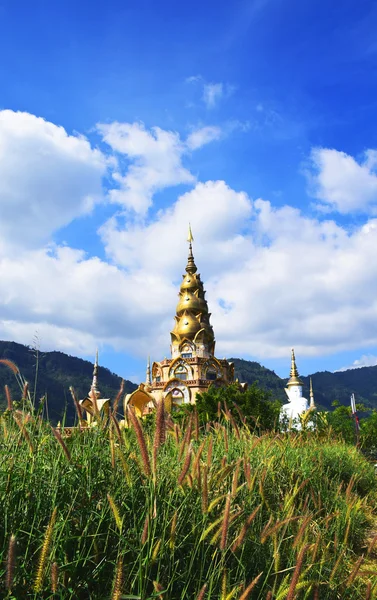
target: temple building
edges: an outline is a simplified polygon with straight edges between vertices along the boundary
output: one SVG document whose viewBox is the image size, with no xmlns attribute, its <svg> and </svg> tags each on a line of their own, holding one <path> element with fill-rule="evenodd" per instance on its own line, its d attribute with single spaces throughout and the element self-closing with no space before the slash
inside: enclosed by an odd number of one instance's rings
<svg viewBox="0 0 377 600">
<path fill-rule="evenodd" d="M 285 390 L 289 400 L 289 402 L 283 405 L 281 411 L 281 416 L 286 417 L 291 421 L 297 421 L 298 428 L 300 427 L 299 422 L 299 417 L 305 413 L 310 409 L 314 410 L 315 408 L 313 389 L 311 378 L 310 381 L 310 404 L 308 401 L 302 394 L 303 388 L 303 383 L 299 377 L 299 375 L 296 364 L 294 349 L 292 349 L 291 356 L 291 364 L 290 377 L 288 381 Z"/>
<path fill-rule="evenodd" d="M 202 281 L 197 271 L 192 248 L 193 237 L 190 226 L 188 238 L 189 245 L 188 260 L 180 288 L 174 327 L 170 334 L 171 338 L 171 358 L 165 358 L 158 362 L 154 362 L 151 368 L 148 360 L 147 371 L 145 384 L 141 384 L 137 390 L 125 398 L 125 405 L 130 404 L 134 406 L 137 413 L 141 415 L 153 409 L 155 404 L 164 398 L 167 409 L 172 410 L 183 404 L 195 403 L 196 393 L 207 391 L 210 385 L 225 386 L 234 381 L 234 365 L 225 359 L 219 359 L 215 357 L 215 338 Z"/>
</svg>

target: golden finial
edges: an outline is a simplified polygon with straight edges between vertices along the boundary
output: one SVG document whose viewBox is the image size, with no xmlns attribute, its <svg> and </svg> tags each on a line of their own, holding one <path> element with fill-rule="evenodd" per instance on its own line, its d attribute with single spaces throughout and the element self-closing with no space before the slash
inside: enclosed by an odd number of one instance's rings
<svg viewBox="0 0 377 600">
<path fill-rule="evenodd" d="M 299 379 L 299 375 L 296 364 L 295 357 L 294 349 L 292 347 L 291 354 L 291 363 L 290 378 L 287 384 L 287 386 L 296 385 L 303 385 L 301 380 Z"/>
<path fill-rule="evenodd" d="M 193 240 L 194 241 L 193 235 L 192 234 L 191 225 L 189 222 L 188 236 L 187 240 L 190 244 Z"/>
<path fill-rule="evenodd" d="M 192 233 L 191 226 L 189 223 L 189 228 L 187 241 L 189 242 L 189 247 L 188 262 L 186 268 L 186 272 L 192 274 L 196 273 L 197 269 L 194 259 L 192 249 L 192 242 L 194 239 Z"/>
</svg>

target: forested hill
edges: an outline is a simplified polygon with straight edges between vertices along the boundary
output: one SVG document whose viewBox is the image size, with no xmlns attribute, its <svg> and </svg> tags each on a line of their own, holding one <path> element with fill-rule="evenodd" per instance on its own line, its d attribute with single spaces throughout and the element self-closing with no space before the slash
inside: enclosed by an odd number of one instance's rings
<svg viewBox="0 0 377 600">
<path fill-rule="evenodd" d="M 72 385 L 79 399 L 85 397 L 89 392 L 92 380 L 93 363 L 59 352 L 39 353 L 36 393 L 37 401 L 46 394 L 48 401 L 48 415 L 54 422 L 60 419 L 66 410 L 69 423 L 73 422 L 74 408 L 69 389 Z M 356 369 L 333 373 L 325 371 L 312 374 L 316 405 L 320 408 L 330 409 L 334 399 L 348 406 L 351 393 L 355 393 L 357 402 L 363 403 L 367 408 L 377 408 L 377 366 Z M 275 373 L 256 362 L 235 358 L 229 360 L 235 363 L 235 376 L 241 382 L 253 383 L 257 382 L 260 387 L 271 391 L 271 398 L 286 401 L 284 389 L 287 380 L 281 378 Z M 0 341 L 0 358 L 7 358 L 15 363 L 33 391 L 36 372 L 36 358 L 35 351 L 18 343 Z M 119 390 L 121 378 L 100 365 L 99 370 L 99 388 L 103 397 L 114 398 Z M 15 400 L 21 396 L 14 376 L 10 369 L 0 363 L 0 406 L 5 407 L 4 385 L 8 384 Z M 137 387 L 135 383 L 125 380 L 125 393 L 129 393 Z M 305 398 L 309 396 L 309 376 L 303 377 Z"/>
<path fill-rule="evenodd" d="M 351 393 L 355 393 L 356 401 L 363 404 L 369 408 L 377 408 L 377 366 L 373 366 L 332 373 L 327 371 L 315 373 L 301 378 L 304 384 L 303 396 L 309 398 L 309 378 L 312 377 L 316 405 L 320 408 L 330 409 L 333 401 L 337 400 L 342 404 L 349 405 Z M 252 383 L 257 382 L 262 387 L 271 391 L 273 397 L 286 401 L 286 395 L 284 391 L 287 379 L 282 379 L 272 371 L 255 362 L 234 358 L 230 358 L 235 365 L 235 376 L 242 382 Z"/>
<path fill-rule="evenodd" d="M 74 388 L 78 398 L 83 398 L 88 394 L 92 382 L 93 366 L 91 362 L 56 351 L 39 353 L 38 360 L 38 373 L 36 378 L 36 367 L 37 363 L 36 352 L 28 347 L 14 342 L 0 341 L 0 358 L 10 360 L 14 362 L 29 385 L 30 392 L 34 392 L 34 384 L 36 379 L 36 394 L 37 403 L 42 396 L 47 395 L 48 417 L 54 421 L 60 420 L 66 410 L 68 424 L 72 423 L 75 413 L 74 405 L 69 391 L 70 385 Z M 98 373 L 99 388 L 103 398 L 114 398 L 120 389 L 121 378 L 106 368 L 100 366 Z M 8 367 L 0 364 L 0 406 L 4 407 L 6 403 L 3 385 L 8 384 L 14 400 L 20 399 L 20 391 L 13 373 Z M 137 386 L 133 383 L 126 380 L 124 384 L 125 393 L 131 393 Z"/>
</svg>

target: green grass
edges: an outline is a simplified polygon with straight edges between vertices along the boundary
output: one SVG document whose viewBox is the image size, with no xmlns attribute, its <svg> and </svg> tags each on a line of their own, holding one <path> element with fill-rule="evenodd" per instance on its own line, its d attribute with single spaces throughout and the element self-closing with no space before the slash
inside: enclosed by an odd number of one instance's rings
<svg viewBox="0 0 377 600">
<path fill-rule="evenodd" d="M 193 426 L 170 424 L 163 444 L 163 435 L 154 436 L 154 423 L 144 432 L 147 454 L 144 459 L 133 427 L 119 434 L 114 424 L 76 432 L 66 439 L 67 453 L 46 422 L 19 414 L 16 420 L 9 410 L 1 417 L 0 482 L 1 506 L 0 534 L 1 568 L 0 598 L 110 599 L 131 598 L 196 599 L 205 585 L 204 599 L 250 598 L 278 600 L 300 598 L 355 600 L 370 597 L 376 597 L 377 579 L 373 573 L 373 551 L 369 555 L 364 541 L 371 526 L 376 495 L 376 479 L 373 467 L 355 449 L 332 439 L 318 439 L 314 433 L 255 437 L 246 428 L 234 429 L 228 421 L 200 431 Z M 260 575 L 248 597 L 243 590 Z M 17 539 L 8 553 L 12 534 Z"/>
</svg>

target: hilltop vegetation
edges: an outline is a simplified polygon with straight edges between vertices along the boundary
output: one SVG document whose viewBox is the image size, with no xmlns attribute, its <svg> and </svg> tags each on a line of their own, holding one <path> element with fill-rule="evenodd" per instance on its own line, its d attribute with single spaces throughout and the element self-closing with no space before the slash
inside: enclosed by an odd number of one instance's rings
<svg viewBox="0 0 377 600">
<path fill-rule="evenodd" d="M 70 385 L 74 387 L 79 398 L 85 397 L 89 391 L 92 379 L 93 363 L 68 355 L 62 352 L 39 353 L 36 392 L 37 403 L 42 396 L 47 395 L 48 417 L 56 422 L 62 418 L 63 413 L 67 410 L 67 422 L 72 423 L 75 415 L 69 390 Z M 312 374 L 317 407 L 331 410 L 333 401 L 337 401 L 341 404 L 349 405 L 349 399 L 352 392 L 356 393 L 357 401 L 369 408 L 377 408 L 377 366 L 357 369 L 337 373 L 321 372 Z M 235 376 L 240 382 L 257 383 L 259 388 L 269 391 L 271 400 L 287 401 L 284 389 L 286 380 L 280 378 L 277 374 L 254 361 L 232 358 L 235 366 Z M 0 341 L 0 358 L 6 358 L 13 361 L 19 368 L 22 374 L 29 383 L 32 393 L 36 374 L 36 352 L 26 346 L 12 342 Z M 100 365 L 99 370 L 99 387 L 104 397 L 114 398 L 119 390 L 121 378 Z M 0 407 L 5 407 L 4 384 L 8 385 L 15 399 L 20 393 L 12 373 L 0 365 Z M 125 380 L 125 392 L 129 393 L 136 389 L 136 383 Z M 302 377 L 304 384 L 304 392 L 308 397 L 309 385 L 309 377 Z"/>
<path fill-rule="evenodd" d="M 1 418 L 2 436 L 0 470 L 0 490 L 2 517 L 0 523 L 1 597 L 73 600 L 122 599 L 203 600 L 216 599 L 291 600 L 295 599 L 356 600 L 375 597 L 376 583 L 373 549 L 377 537 L 366 543 L 375 508 L 376 480 L 374 470 L 353 447 L 312 433 L 254 435 L 247 426 L 236 426 L 221 413 L 220 420 L 199 428 L 195 411 L 179 425 L 160 410 L 156 420 L 149 418 L 144 427 L 129 413 L 131 428 L 120 432 L 115 421 L 99 423 L 96 428 L 74 432 L 70 439 L 54 434 L 49 425 L 29 414 L 7 411 Z"/>
<path fill-rule="evenodd" d="M 82 398 L 86 397 L 91 387 L 93 370 L 93 363 L 56 351 L 37 354 L 36 350 L 31 349 L 24 345 L 13 342 L 0 341 L 0 358 L 10 360 L 16 364 L 23 376 L 29 384 L 30 391 L 34 397 L 34 383 L 36 379 L 35 399 L 37 405 L 41 397 L 47 396 L 48 418 L 55 422 L 61 419 L 65 411 L 67 416 L 67 422 L 72 423 L 75 415 L 73 402 L 69 390 L 70 386 L 74 387 L 77 397 Z M 103 397 L 114 398 L 120 389 L 121 378 L 100 365 L 99 370 L 99 387 Z M 18 399 L 21 394 L 13 374 L 8 368 L 0 365 L 0 406 L 4 408 L 6 404 L 4 392 L 4 384 L 8 385 L 14 399 Z M 126 380 L 123 385 L 126 393 L 132 392 L 137 386 L 131 382 Z"/>
</svg>

